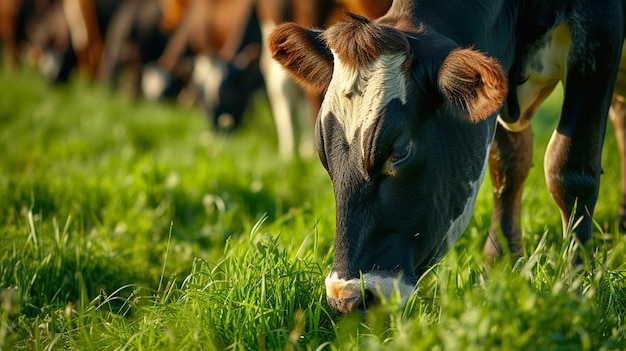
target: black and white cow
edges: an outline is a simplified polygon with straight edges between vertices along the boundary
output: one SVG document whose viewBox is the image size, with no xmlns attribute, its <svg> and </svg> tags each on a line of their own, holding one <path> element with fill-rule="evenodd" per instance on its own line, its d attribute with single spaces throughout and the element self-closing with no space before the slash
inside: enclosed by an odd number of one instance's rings
<svg viewBox="0 0 626 351">
<path fill-rule="evenodd" d="M 561 116 L 546 152 L 545 165 L 547 186 L 561 212 L 564 226 L 571 215 L 581 220 L 574 233 L 585 244 L 592 236 L 592 220 L 601 174 L 601 151 L 624 40 L 626 8 L 623 0 L 529 0 L 423 1 L 396 0 L 387 14 L 374 22 L 357 15 L 324 31 L 307 30 L 292 24 L 282 24 L 272 34 L 268 42 L 273 55 L 307 90 L 325 93 L 316 126 L 318 153 L 331 178 L 336 199 L 336 241 L 333 268 L 325 281 L 329 306 L 342 313 L 355 310 L 383 295 L 388 296 L 396 283 L 403 298 L 411 293 L 419 277 L 443 256 L 464 232 L 472 214 L 478 190 L 490 163 L 496 199 L 492 229 L 501 229 L 513 254 L 521 252 L 519 221 L 521 188 L 530 167 L 531 135 L 529 124 L 536 110 L 560 80 L 564 82 L 564 101 Z M 488 240 L 484 251 L 498 256 L 499 244 Z M 362 297 L 361 273 L 365 291 Z"/>
</svg>

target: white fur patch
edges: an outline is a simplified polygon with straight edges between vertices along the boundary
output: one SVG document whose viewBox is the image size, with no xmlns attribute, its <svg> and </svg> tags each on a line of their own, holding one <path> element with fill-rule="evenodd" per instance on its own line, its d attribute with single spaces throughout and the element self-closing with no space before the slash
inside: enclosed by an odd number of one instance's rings
<svg viewBox="0 0 626 351">
<path fill-rule="evenodd" d="M 507 123 L 499 118 L 500 123 L 506 128 L 512 131 L 520 131 L 526 128 L 530 123 L 535 112 L 539 106 L 550 94 L 559 81 L 566 79 L 567 61 L 571 46 L 571 42 L 570 27 L 566 24 L 559 24 L 546 34 L 544 45 L 535 51 L 532 56 L 528 58 L 528 62 L 523 75 L 527 79 L 522 85 L 518 86 L 516 91 L 521 112 L 519 120 L 515 123 Z"/>
<path fill-rule="evenodd" d="M 357 136 L 356 131 L 360 128 L 361 141 L 366 130 L 376 122 L 382 109 L 392 100 L 398 98 L 404 105 L 407 101 L 407 82 L 401 67 L 408 57 L 404 54 L 383 55 L 367 67 L 357 68 L 346 65 L 333 53 L 335 62 L 333 75 L 321 108 L 320 118 L 324 119 L 329 113 L 333 113 L 345 131 L 347 141 L 351 144 Z M 361 144 L 362 155 L 364 148 Z"/>
<path fill-rule="evenodd" d="M 219 90 L 221 82 L 224 80 L 227 74 L 227 67 L 225 63 L 219 59 L 204 55 L 196 55 L 194 62 L 194 68 L 192 74 L 192 82 L 204 93 L 204 102 L 208 104 L 208 106 L 213 107 L 219 105 Z"/>
<path fill-rule="evenodd" d="M 162 97 L 164 93 L 166 88 L 171 84 L 171 77 L 165 72 L 160 69 L 156 66 L 152 65 L 153 66 L 147 66 L 143 71 L 141 81 L 141 85 L 142 91 L 144 95 L 148 100 L 155 101 Z"/>
</svg>

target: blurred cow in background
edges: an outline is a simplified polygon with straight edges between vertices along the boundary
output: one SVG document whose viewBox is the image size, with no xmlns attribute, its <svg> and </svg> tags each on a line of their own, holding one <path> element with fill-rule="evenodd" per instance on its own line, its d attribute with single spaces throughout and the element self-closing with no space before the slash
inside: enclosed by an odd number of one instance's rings
<svg viewBox="0 0 626 351">
<path fill-rule="evenodd" d="M 279 153 L 282 157 L 287 158 L 300 154 L 309 155 L 313 153 L 312 130 L 312 123 L 306 120 L 314 121 L 323 96 L 306 93 L 299 87 L 295 83 L 285 70 L 272 59 L 265 43 L 261 61 L 261 68 L 266 84 L 266 89 L 276 127 L 278 142 Z M 277 24 L 288 21 L 292 21 L 307 27 L 322 28 L 340 19 L 342 15 L 342 8 L 333 0 L 302 1 L 292 0 L 267 0 L 258 2 L 258 9 L 264 41 Z"/>
<path fill-rule="evenodd" d="M 393 0 L 337 0 L 347 11 L 352 13 L 359 14 L 366 17 L 371 20 L 381 17 L 386 14 L 390 7 Z"/>
<path fill-rule="evenodd" d="M 125 90 L 134 96 L 139 92 L 143 69 L 146 65 L 156 62 L 163 53 L 170 36 L 180 22 L 179 7 L 171 8 L 168 0 L 127 0 L 116 12 L 111 20 L 104 43 L 105 53 L 99 74 L 102 79 L 117 88 L 123 76 L 129 78 L 130 88 Z M 182 89 L 183 79 L 173 79 L 174 83 L 169 86 L 162 95 L 169 97 L 174 96 Z M 184 77 L 192 68 L 175 72 L 177 77 Z"/>
<path fill-rule="evenodd" d="M 190 79 L 191 89 L 197 93 L 200 101 L 218 129 L 230 130 L 239 124 L 248 101 L 255 90 L 263 85 L 258 66 L 261 47 L 260 31 L 253 0 L 162 0 L 169 8 L 168 15 L 162 18 L 161 27 L 175 27 L 162 53 L 153 66 L 145 69 L 141 84 L 144 95 L 152 100 L 163 96 L 176 80 L 189 80 L 188 71 L 180 68 L 193 66 L 193 72 Z M 193 61 L 189 65 L 189 56 L 193 56 Z"/>
<path fill-rule="evenodd" d="M 16 65 L 21 51 L 26 51 L 27 61 L 31 64 L 40 66 L 47 78 L 53 83 L 66 81 L 72 72 L 78 68 L 84 74 L 93 77 L 102 59 L 103 50 L 102 39 L 112 15 L 123 0 L 0 0 L 0 35 L 5 53 L 11 65 Z"/>
<path fill-rule="evenodd" d="M 75 61 L 80 72 L 89 77 L 95 77 L 102 62 L 104 52 L 103 39 L 107 34 L 109 24 L 113 16 L 124 2 L 124 0 L 61 0 L 64 15 L 69 29 L 70 37 L 70 45 L 65 52 L 63 63 L 71 66 L 66 69 L 73 69 L 71 56 L 75 56 Z"/>
<path fill-rule="evenodd" d="M 218 129 L 230 130 L 239 124 L 252 93 L 265 84 L 276 126 L 280 154 L 289 157 L 299 152 L 299 145 L 309 149 L 306 153 L 312 154 L 311 125 L 303 116 L 308 116 L 309 121 L 314 121 L 322 96 L 307 95 L 305 99 L 302 91 L 273 60 L 261 53 L 262 34 L 268 33 L 278 22 L 295 21 L 305 26 L 322 28 L 343 19 L 343 11 L 356 11 L 373 18 L 382 15 L 390 5 L 391 0 L 346 0 L 339 2 L 332 0 L 301 1 L 293 0 L 162 0 L 170 5 L 169 13 L 178 14 L 167 22 L 176 27 L 162 55 L 156 62 L 155 66 L 146 70 L 142 82 L 142 90 L 147 97 L 155 99 L 163 95 L 173 80 L 180 76 L 178 67 L 188 54 L 194 55 L 191 85 L 197 90 L 200 100 Z M 299 142 L 299 136 L 306 142 Z M 305 130 L 297 134 L 298 129 Z M 259 71 L 259 54 L 261 63 Z"/>
<path fill-rule="evenodd" d="M 11 66 L 17 64 L 20 42 L 28 42 L 29 62 L 39 65 L 51 82 L 65 82 L 77 68 L 86 76 L 99 78 L 116 87 L 122 77 L 129 78 L 130 91 L 133 95 L 140 91 L 149 99 L 186 96 L 185 101 L 197 101 L 204 107 L 217 130 L 230 130 L 239 125 L 252 93 L 263 87 L 267 92 L 276 126 L 280 154 L 289 157 L 302 151 L 312 155 L 311 128 L 321 102 L 321 96 L 306 95 L 274 61 L 263 55 L 263 35 L 283 21 L 294 21 L 306 27 L 324 28 L 343 19 L 345 11 L 356 12 L 371 18 L 379 17 L 387 10 L 392 0 L 188 0 L 0 0 L 0 41 Z"/>
</svg>

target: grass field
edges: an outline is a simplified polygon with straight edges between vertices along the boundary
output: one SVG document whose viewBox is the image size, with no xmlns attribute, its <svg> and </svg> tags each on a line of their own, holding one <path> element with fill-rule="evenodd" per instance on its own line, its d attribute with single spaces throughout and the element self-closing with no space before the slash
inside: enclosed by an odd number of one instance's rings
<svg viewBox="0 0 626 351">
<path fill-rule="evenodd" d="M 323 280 L 332 262 L 334 207 L 331 182 L 317 159 L 278 160 L 271 114 L 264 96 L 260 93 L 246 117 L 243 128 L 228 136 L 212 133 L 201 111 L 165 103 L 134 101 L 98 85 L 77 79 L 66 86 L 50 87 L 34 71 L 0 72 L 0 350 L 201 350 L 350 349 L 379 350 L 626 350 L 626 243 L 616 229 L 616 214 L 620 195 L 617 151 L 611 130 L 605 147 L 603 184 L 595 218 L 596 270 L 571 270 L 567 262 L 572 257 L 571 237 L 563 238 L 559 216 L 543 184 L 543 151 L 558 114 L 558 97 L 551 100 L 534 122 L 536 141 L 535 164 L 526 187 L 522 223 L 525 234 L 525 257 L 513 264 L 505 260 L 486 270 L 481 251 L 489 225 L 491 207 L 489 179 L 483 185 L 472 222 L 455 249 L 419 282 L 417 291 L 405 306 L 389 300 L 365 315 L 335 316 L 325 301 Z"/>
</svg>

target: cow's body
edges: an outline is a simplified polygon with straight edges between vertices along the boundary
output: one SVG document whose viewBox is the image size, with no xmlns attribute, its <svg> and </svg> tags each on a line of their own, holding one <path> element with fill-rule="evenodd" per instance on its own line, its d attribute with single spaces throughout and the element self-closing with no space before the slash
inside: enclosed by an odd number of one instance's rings
<svg viewBox="0 0 626 351">
<path fill-rule="evenodd" d="M 326 281 L 329 304 L 339 312 L 347 312 L 363 305 L 363 298 L 377 300 L 379 290 L 388 297 L 397 279 L 401 295 L 406 298 L 423 272 L 439 260 L 457 240 L 470 220 L 477 192 L 489 163 L 494 186 L 495 205 L 492 232 L 501 229 L 513 253 L 521 253 L 519 219 L 522 186 L 530 167 L 531 133 L 528 124 L 537 108 L 559 81 L 565 82 L 563 112 L 547 151 L 545 165 L 548 188 L 561 211 L 564 225 L 571 215 L 580 220 L 574 232 L 584 244 L 591 238 L 592 220 L 601 171 L 600 158 L 608 111 L 618 70 L 624 34 L 625 5 L 623 1 L 488 1 L 458 2 L 434 0 L 430 1 L 395 1 L 387 15 L 374 22 L 356 16 L 349 23 L 336 25 L 322 34 L 287 24 L 276 30 L 269 41 L 274 57 L 309 90 L 326 93 L 317 124 L 318 153 L 332 180 L 336 198 L 337 224 L 334 266 Z M 499 243 L 489 239 L 485 249 L 488 254 L 500 255 Z M 361 273 L 366 295 L 362 295 Z M 495 122 L 501 110 L 501 124 Z"/>
</svg>

